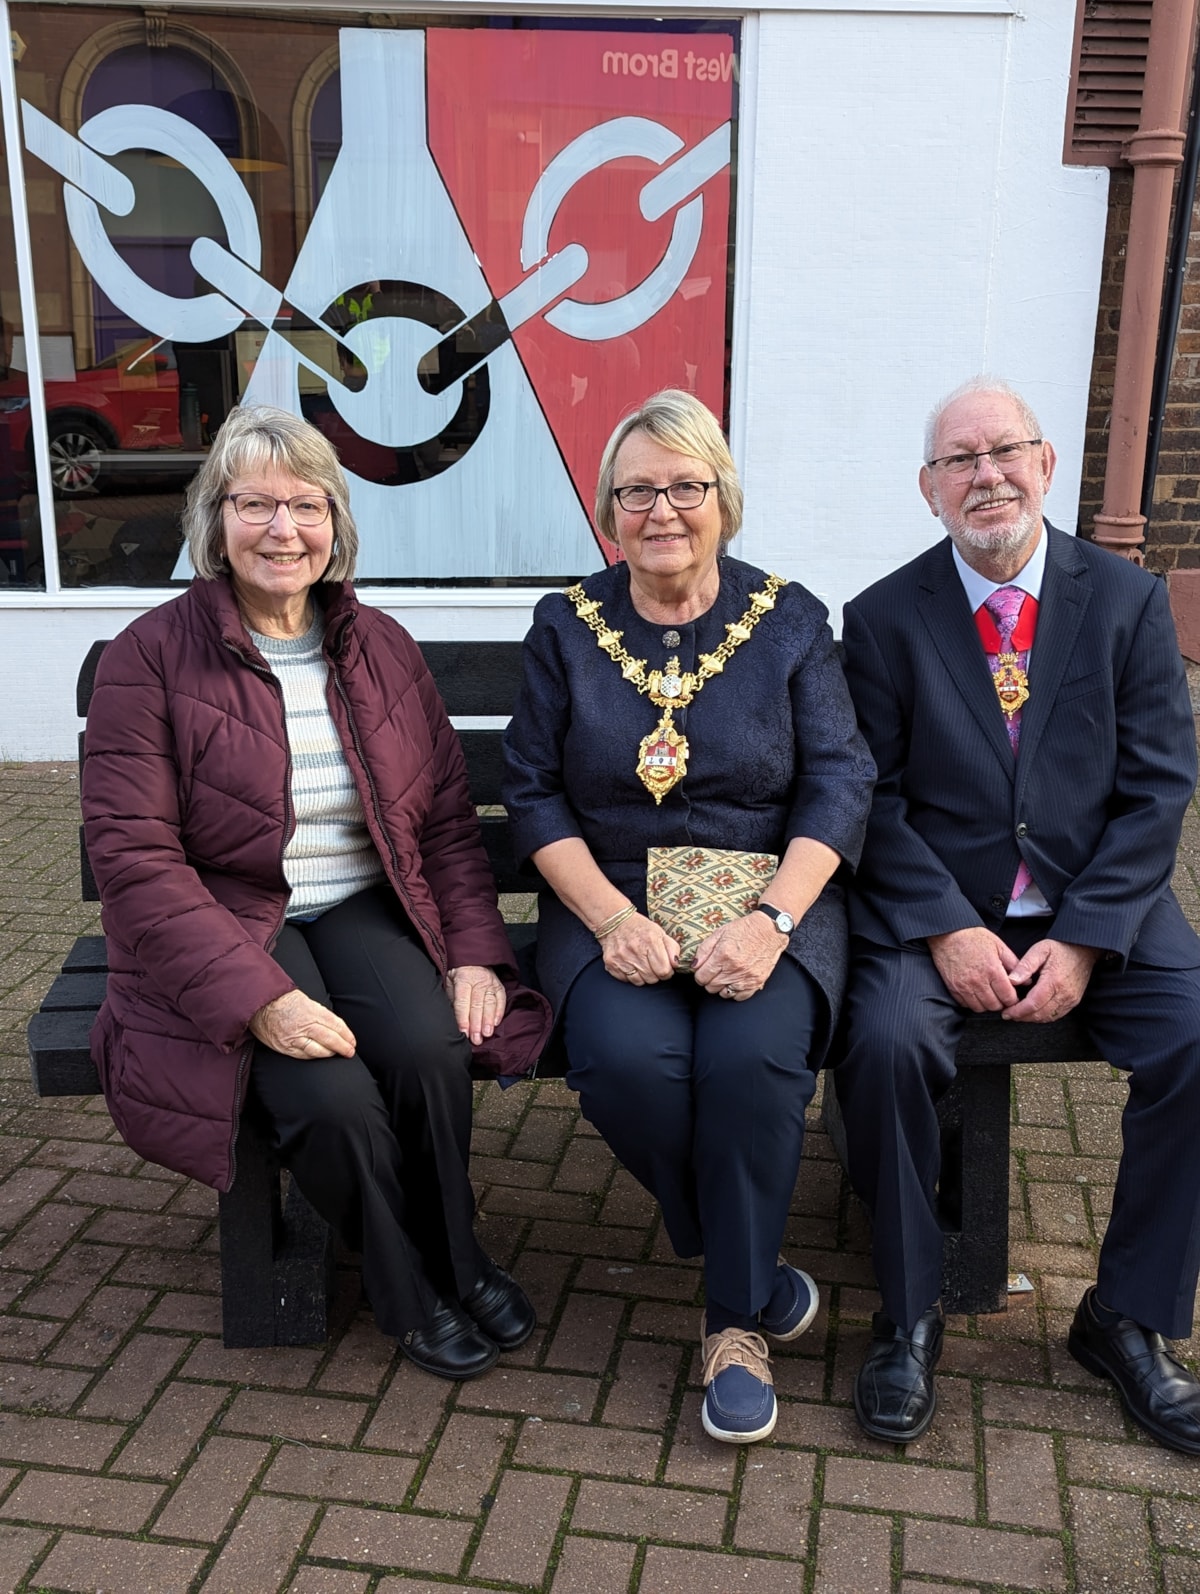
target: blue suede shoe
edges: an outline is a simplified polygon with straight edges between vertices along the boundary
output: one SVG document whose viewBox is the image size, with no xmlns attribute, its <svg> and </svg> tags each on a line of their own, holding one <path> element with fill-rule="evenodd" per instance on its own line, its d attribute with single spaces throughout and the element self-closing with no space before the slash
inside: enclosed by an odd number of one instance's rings
<svg viewBox="0 0 1200 1594">
<path fill-rule="evenodd" d="M 814 1281 L 807 1273 L 788 1264 L 781 1255 L 778 1264 L 775 1283 L 770 1299 L 759 1315 L 759 1325 L 763 1332 L 778 1341 L 787 1342 L 797 1338 L 811 1325 L 819 1306 L 819 1294 Z"/>
<path fill-rule="evenodd" d="M 749 1443 L 769 1437 L 776 1425 L 777 1410 L 767 1344 L 760 1335 L 739 1328 L 729 1328 L 708 1337 L 706 1322 L 702 1320 L 703 1381 L 706 1391 L 702 1409 L 702 1421 L 705 1431 L 714 1439 L 731 1443 Z"/>
</svg>

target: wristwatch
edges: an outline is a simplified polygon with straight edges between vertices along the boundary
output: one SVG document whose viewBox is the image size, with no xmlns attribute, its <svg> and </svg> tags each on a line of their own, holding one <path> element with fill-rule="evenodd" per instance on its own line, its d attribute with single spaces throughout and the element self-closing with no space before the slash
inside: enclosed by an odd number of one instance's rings
<svg viewBox="0 0 1200 1594">
<path fill-rule="evenodd" d="M 760 900 L 756 905 L 756 910 L 766 914 L 774 923 L 775 927 L 780 934 L 790 936 L 795 926 L 794 920 L 788 913 Z"/>
</svg>

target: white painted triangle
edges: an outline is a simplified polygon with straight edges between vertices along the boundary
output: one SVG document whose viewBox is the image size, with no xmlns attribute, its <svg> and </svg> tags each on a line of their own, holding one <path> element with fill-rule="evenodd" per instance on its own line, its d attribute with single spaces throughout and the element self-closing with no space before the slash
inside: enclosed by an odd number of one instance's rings
<svg viewBox="0 0 1200 1594">
<path fill-rule="evenodd" d="M 373 280 L 414 282 L 446 294 L 470 317 L 490 301 L 491 293 L 426 143 L 424 36 L 421 31 L 344 30 L 339 33 L 343 143 L 284 294 L 289 302 L 314 318 L 350 288 Z M 603 563 L 588 520 L 517 353 L 510 341 L 489 359 L 491 407 L 478 439 L 458 462 L 419 483 L 389 487 L 350 476 L 353 508 L 361 537 L 358 580 L 521 577 L 550 579 L 581 575 Z M 374 319 L 347 334 L 372 374 L 358 395 L 330 384 L 330 397 L 348 425 L 383 446 L 407 446 L 437 435 L 454 415 L 462 392 L 457 385 L 438 399 L 425 394 L 416 381 L 416 362 L 439 334 L 413 321 Z M 273 403 L 299 413 L 296 356 L 283 338 L 270 336 L 247 387 L 245 401 Z"/>
</svg>

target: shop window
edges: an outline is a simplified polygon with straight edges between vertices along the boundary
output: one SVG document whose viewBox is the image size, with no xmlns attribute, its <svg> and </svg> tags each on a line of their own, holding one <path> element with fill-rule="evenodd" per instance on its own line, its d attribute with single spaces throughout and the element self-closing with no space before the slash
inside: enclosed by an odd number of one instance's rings
<svg viewBox="0 0 1200 1594">
<path fill-rule="evenodd" d="M 40 588 L 46 585 L 40 524 L 32 455 L 30 403 L 24 322 L 16 270 L 16 255 L 10 195 L 3 191 L 0 206 L 0 592 L 15 587 Z M 70 356 L 61 343 L 42 346 L 43 361 L 52 367 Z M 46 185 L 29 196 L 30 205 L 39 209 L 46 199 Z M 0 131 L 0 153 L 4 150 L 3 135 Z"/>
<path fill-rule="evenodd" d="M 166 20 L 109 8 L 15 6 L 26 48 L 17 90 L 53 127 L 26 135 L 26 179 L 56 200 L 33 239 L 42 330 L 63 356 L 46 386 L 62 585 L 166 586 L 189 578 L 178 525 L 183 488 L 233 403 L 272 401 L 309 416 L 335 441 L 349 475 L 362 544 L 359 579 L 370 584 L 542 584 L 568 581 L 615 554 L 596 534 L 589 512 L 600 451 L 616 420 L 647 394 L 668 384 L 690 388 L 721 414 L 727 389 L 738 25 L 469 17 L 434 26 L 366 27 L 354 16 L 172 10 Z M 83 146 L 73 165 L 54 129 Z"/>
</svg>

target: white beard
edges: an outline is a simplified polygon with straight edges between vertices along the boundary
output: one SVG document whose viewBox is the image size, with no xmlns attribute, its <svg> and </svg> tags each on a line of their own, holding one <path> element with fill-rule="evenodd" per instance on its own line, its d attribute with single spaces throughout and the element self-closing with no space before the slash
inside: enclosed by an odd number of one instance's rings
<svg viewBox="0 0 1200 1594">
<path fill-rule="evenodd" d="M 980 552 L 992 554 L 1021 548 L 1035 536 L 1040 527 L 1042 519 L 1040 502 L 1036 508 L 1025 494 L 1020 514 L 1015 521 L 994 528 L 976 527 L 970 523 L 968 509 L 988 500 L 986 495 L 979 495 L 972 506 L 970 498 L 966 501 L 962 512 L 955 513 L 943 508 L 939 509 L 939 518 L 954 543 Z"/>
</svg>

